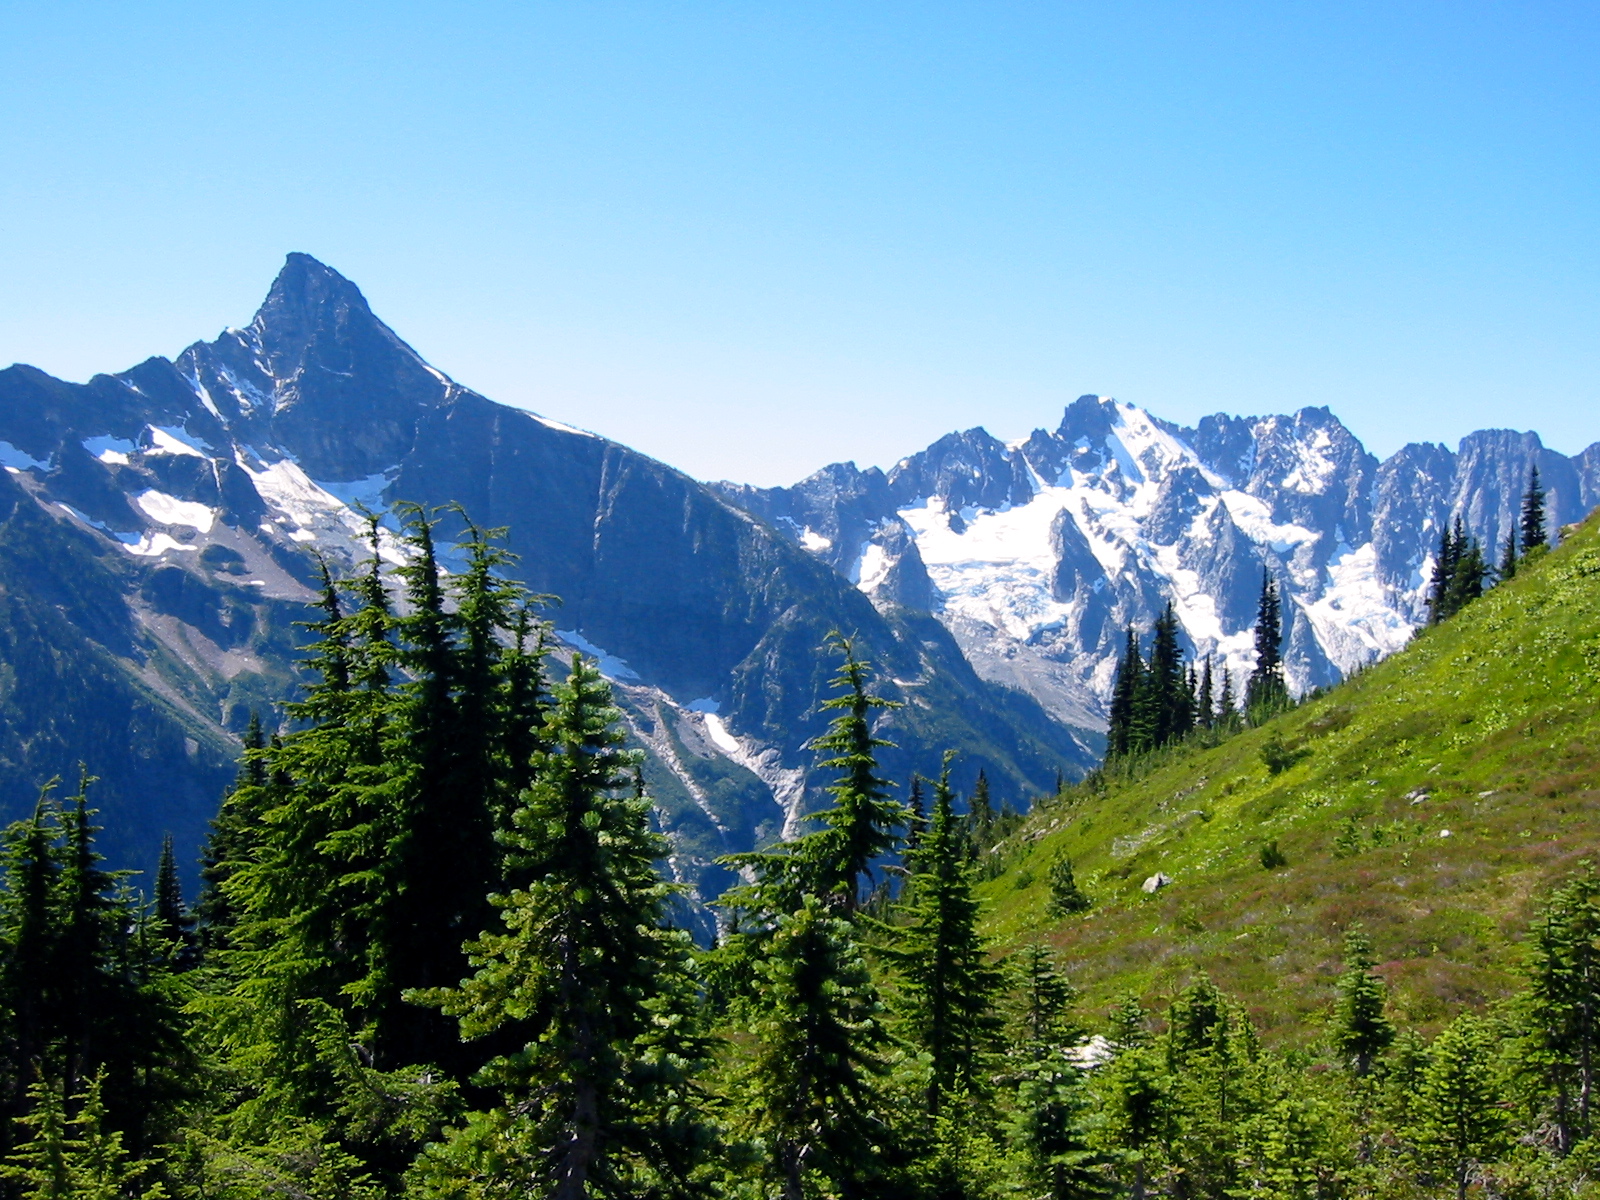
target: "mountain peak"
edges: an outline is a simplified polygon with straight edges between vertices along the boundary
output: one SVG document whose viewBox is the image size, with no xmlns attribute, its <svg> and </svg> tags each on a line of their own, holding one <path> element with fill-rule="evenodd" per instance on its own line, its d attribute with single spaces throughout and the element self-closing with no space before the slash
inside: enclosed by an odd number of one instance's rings
<svg viewBox="0 0 1600 1200">
<path fill-rule="evenodd" d="M 378 323 L 359 288 L 336 271 L 306 253 L 290 252 L 251 325 L 258 337 L 302 347 L 319 327 L 348 324 L 352 316 Z"/>
</svg>

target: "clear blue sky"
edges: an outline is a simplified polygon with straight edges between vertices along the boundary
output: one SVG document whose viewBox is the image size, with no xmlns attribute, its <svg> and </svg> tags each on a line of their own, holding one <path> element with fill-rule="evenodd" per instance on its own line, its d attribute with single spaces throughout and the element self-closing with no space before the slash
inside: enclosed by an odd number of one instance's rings
<svg viewBox="0 0 1600 1200">
<path fill-rule="evenodd" d="M 1439 3 L 1213 4 L 808 3 L 141 4 L 10 1 L 0 6 L 0 355 L 79 380 L 247 322 L 287 250 L 313 253 L 359 283 L 380 315 L 440 368 L 490 396 L 603 432 L 702 476 L 786 483 L 836 458 L 886 464 L 951 429 L 980 424 L 1007 438 L 1047 424 L 1080 392 L 1112 394 L 1175 420 L 1328 404 L 1378 453 L 1491 425 L 1532 428 L 1569 454 L 1600 438 L 1600 15 L 1594 4 Z"/>
</svg>

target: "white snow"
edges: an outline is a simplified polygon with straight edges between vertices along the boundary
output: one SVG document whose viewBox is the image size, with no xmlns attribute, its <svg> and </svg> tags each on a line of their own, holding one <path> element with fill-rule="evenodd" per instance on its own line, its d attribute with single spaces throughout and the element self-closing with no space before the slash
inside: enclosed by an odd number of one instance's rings
<svg viewBox="0 0 1600 1200">
<path fill-rule="evenodd" d="M 1403 618 L 1390 592 L 1377 578 L 1375 547 L 1369 542 L 1358 548 L 1341 547 L 1341 552 L 1330 561 L 1327 571 L 1329 583 L 1316 602 L 1300 604 L 1313 626 L 1318 642 L 1343 673 L 1401 649 L 1414 632 L 1410 623 Z"/>
<path fill-rule="evenodd" d="M 540 423 L 550 428 L 564 432 L 590 438 L 597 438 L 596 434 L 535 413 L 530 412 L 527 414 Z"/>
<path fill-rule="evenodd" d="M 831 549 L 833 544 L 830 539 L 806 526 L 800 532 L 799 541 L 803 548 L 814 553 L 820 553 Z"/>
<path fill-rule="evenodd" d="M 47 471 L 51 468 L 49 462 L 36 459 L 6 441 L 0 441 L 0 466 L 14 473 L 29 469 Z"/>
<path fill-rule="evenodd" d="M 598 660 L 600 670 L 602 675 L 608 678 L 620 680 L 639 680 L 639 675 L 628 666 L 626 661 L 614 656 L 585 638 L 575 630 L 564 630 L 556 629 L 555 634 L 572 647 Z"/>
<path fill-rule="evenodd" d="M 198 547 L 180 542 L 163 532 L 155 532 L 141 535 L 125 534 L 114 535 L 127 552 L 138 556 L 155 557 L 169 551 L 197 551 Z"/>
<path fill-rule="evenodd" d="M 135 442 L 106 435 L 84 439 L 81 444 L 90 455 L 105 464 L 128 465 L 130 460 L 129 456 L 139 450 Z"/>
<path fill-rule="evenodd" d="M 155 489 L 150 489 L 139 493 L 132 498 L 135 505 L 153 520 L 160 524 L 193 528 L 202 534 L 210 532 L 217 514 L 209 507 L 200 503 L 180 500 Z"/>
<path fill-rule="evenodd" d="M 299 465 L 288 457 L 269 462 L 247 447 L 235 452 L 235 462 L 250 475 L 256 489 L 273 512 L 276 528 L 294 541 L 336 544 L 356 559 L 367 556 L 365 519 L 328 487 L 353 488 L 355 492 L 366 493 L 373 486 L 372 477 L 346 484 L 324 485 L 310 479 Z M 379 528 L 379 553 L 384 561 L 401 566 L 408 560 L 404 548 L 390 530 Z"/>
<path fill-rule="evenodd" d="M 742 748 L 739 740 L 730 733 L 721 717 L 714 713 L 704 713 L 704 722 L 708 735 L 714 744 L 727 755 L 731 756 L 739 754 Z"/>
<path fill-rule="evenodd" d="M 883 547 L 871 541 L 862 542 L 860 553 L 850 572 L 850 579 L 862 592 L 870 594 L 881 585 L 893 564 Z"/>
<path fill-rule="evenodd" d="M 209 459 L 210 455 L 204 444 L 180 426 L 156 426 L 152 425 L 147 427 L 153 447 L 146 453 L 191 456 Z"/>
</svg>

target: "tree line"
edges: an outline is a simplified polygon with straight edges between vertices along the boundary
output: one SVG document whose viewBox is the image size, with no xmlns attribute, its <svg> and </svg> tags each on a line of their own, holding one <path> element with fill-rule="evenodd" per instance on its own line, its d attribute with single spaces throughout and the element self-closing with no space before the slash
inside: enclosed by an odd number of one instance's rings
<svg viewBox="0 0 1600 1200">
<path fill-rule="evenodd" d="M 1593 1057 L 1600 1024 L 1600 883 L 1586 876 L 1552 896 L 1533 932 L 1525 993 L 1502 1011 L 1456 1021 L 1430 1042 L 1393 1026 L 1369 944 L 1353 930 L 1326 1031 L 1305 1050 L 1265 1049 L 1243 1008 L 1200 976 L 1156 1014 L 1132 996 L 1109 1012 L 1082 1011 L 1066 965 L 1042 936 L 1003 955 L 982 936 L 975 846 L 1000 819 L 985 794 L 960 804 L 947 758 L 918 807 L 899 801 L 878 768 L 878 719 L 889 707 L 851 640 L 837 636 L 830 725 L 814 745 L 835 781 L 811 831 L 791 842 L 728 857 L 743 882 L 722 898 L 719 940 L 702 949 L 672 920 L 677 890 L 660 871 L 669 854 L 606 681 L 580 656 L 552 665 L 536 598 L 504 577 L 511 563 L 494 534 L 463 520 L 458 574 L 440 570 L 430 512 L 400 510 L 405 566 L 386 576 L 374 519 L 370 561 L 347 581 L 327 573 L 308 633 L 308 685 L 277 734 L 252 725 L 238 780 L 223 802 L 203 859 L 203 894 L 187 909 L 169 845 L 148 901 L 96 855 L 89 778 L 64 802 L 47 788 L 34 814 L 6 830 L 0 903 L 0 1188 L 7 1197 L 382 1198 L 887 1198 L 1344 1196 L 1572 1186 L 1589 1170 Z M 1063 862 L 1049 881 L 1059 917 L 1090 907 Z"/>
</svg>

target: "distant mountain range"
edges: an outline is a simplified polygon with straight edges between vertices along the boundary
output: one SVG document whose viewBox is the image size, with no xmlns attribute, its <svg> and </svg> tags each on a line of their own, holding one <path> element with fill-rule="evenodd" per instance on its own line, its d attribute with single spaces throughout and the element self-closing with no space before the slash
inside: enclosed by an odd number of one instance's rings
<svg viewBox="0 0 1600 1200">
<path fill-rule="evenodd" d="M 535 590 L 561 599 L 549 614 L 567 645 L 600 658 L 629 717 L 664 828 L 674 837 L 673 871 L 705 897 L 729 880 L 711 859 L 792 833 L 825 784 L 805 743 L 826 725 L 817 712 L 835 665 L 820 647 L 830 629 L 856 634 L 885 694 L 905 703 L 886 719 L 884 769 L 896 780 L 936 769 L 944 747 L 957 749 L 962 783 L 986 770 L 997 799 L 1019 805 L 1095 760 L 1094 719 L 1077 728 L 1051 717 L 1033 697 L 980 679 L 944 626 L 923 608 L 879 604 L 828 565 L 703 483 L 608 440 L 485 399 L 432 368 L 372 314 L 356 286 L 310 257 L 292 254 L 252 323 L 180 353 L 76 386 L 24 365 L 0 371 L 0 666 L 0 808 L 11 818 L 29 809 L 42 779 L 74 775 L 81 760 L 97 775 L 108 849 L 117 864 L 151 868 L 164 830 L 195 848 L 228 780 L 247 717 L 293 694 L 297 640 L 318 552 L 348 570 L 361 555 L 359 505 L 461 503 L 481 526 L 507 526 L 521 577 Z"/>
<path fill-rule="evenodd" d="M 549 613 L 566 647 L 596 656 L 617 687 L 674 853 L 673 871 L 705 898 L 729 882 L 713 858 L 794 832 L 826 783 L 807 748 L 834 664 L 818 648 L 832 628 L 857 634 L 887 696 L 905 703 L 885 719 L 885 771 L 897 780 L 935 771 L 944 748 L 958 750 L 958 786 L 986 771 L 997 801 L 1020 805 L 1096 761 L 1113 656 L 1127 624 L 1147 626 L 1170 597 L 1194 649 L 1248 670 L 1249 629 L 1263 566 L 1284 585 L 1291 679 L 1303 689 L 1400 647 L 1421 617 L 1430 552 L 1442 523 L 1459 513 L 1483 542 L 1497 545 L 1508 528 L 1531 463 L 1539 463 L 1556 523 L 1574 520 L 1600 500 L 1600 444 L 1572 460 L 1542 448 L 1536 435 L 1495 431 L 1470 435 L 1458 450 L 1412 445 L 1381 464 L 1325 409 L 1263 419 L 1214 416 L 1187 430 L 1106 398 L 1081 396 L 1056 429 L 1007 446 L 978 429 L 948 436 L 885 472 L 839 463 L 788 489 L 704 483 L 601 437 L 480 397 L 429 365 L 373 315 L 356 286 L 311 257 L 292 254 L 252 323 L 182 352 L 77 386 L 21 364 L 0 372 L 0 764 L 0 811 L 24 813 L 45 778 L 95 772 L 109 851 L 120 866 L 152 867 L 163 831 L 195 848 L 229 778 L 250 711 L 267 716 L 295 690 L 296 628 L 312 590 L 315 551 L 347 570 L 362 556 L 360 507 L 460 502 L 480 525 L 506 527 L 526 583 L 561 600 Z"/>
<path fill-rule="evenodd" d="M 1600 442 L 1572 458 L 1544 448 L 1536 434 L 1494 429 L 1470 434 L 1454 452 L 1439 444 L 1411 444 L 1380 463 L 1326 408 L 1304 408 L 1290 416 L 1204 418 L 1192 430 L 1166 422 L 1131 404 L 1086 394 L 1068 407 L 1058 428 L 1006 445 L 979 428 L 946 436 L 886 472 L 835 463 L 790 488 L 760 489 L 724 482 L 719 490 L 853 582 L 881 608 L 932 612 L 951 631 L 980 676 L 1029 692 L 1063 722 L 1088 726 L 1100 717 L 1127 625 L 1148 629 L 1170 599 L 1193 653 L 1214 655 L 1239 677 L 1253 666 L 1252 629 L 1264 568 L 1277 580 L 1285 596 L 1286 665 L 1295 691 L 1326 684 L 1403 646 L 1425 615 L 1427 586 L 1441 529 L 1459 516 L 1493 562 L 1516 519 L 1532 465 L 1540 469 L 1553 531 L 1600 506 Z"/>
</svg>

